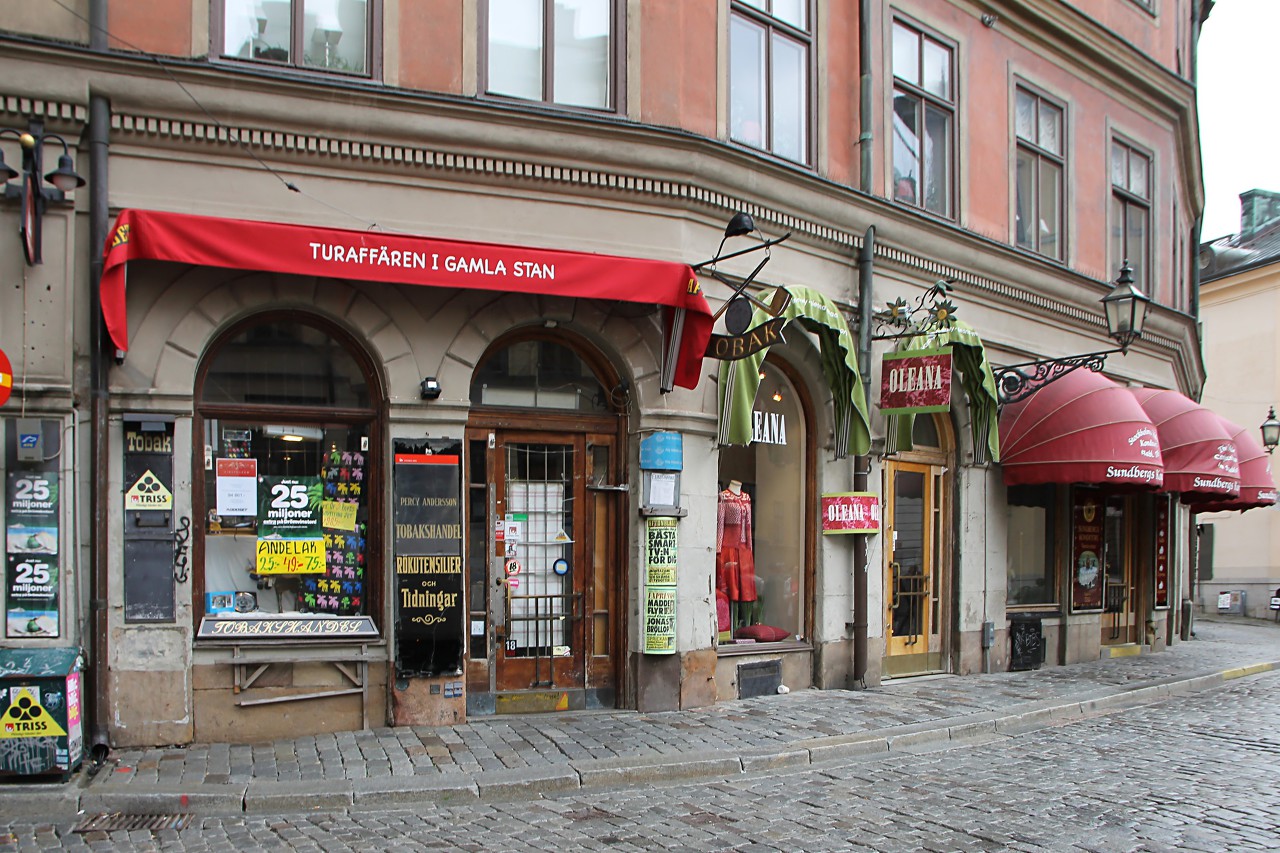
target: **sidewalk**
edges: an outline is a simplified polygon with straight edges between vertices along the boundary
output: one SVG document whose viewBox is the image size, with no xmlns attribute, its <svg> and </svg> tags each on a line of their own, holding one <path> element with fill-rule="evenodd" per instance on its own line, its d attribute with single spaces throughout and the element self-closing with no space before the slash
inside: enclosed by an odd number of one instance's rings
<svg viewBox="0 0 1280 853">
<path fill-rule="evenodd" d="M 67 783 L 0 782 L 0 823 L 98 813 L 223 815 L 391 807 L 428 799 L 453 802 L 526 798 L 563 790 L 643 784 L 663 780 L 728 777 L 773 768 L 795 768 L 835 761 L 861 761 L 1012 733 L 1116 708 L 1165 701 L 1237 678 L 1280 669 L 1280 625 L 1264 621 L 1199 617 L 1196 638 L 1165 651 L 1025 672 L 897 680 L 865 691 L 813 690 L 722 703 L 709 709 L 653 713 L 622 711 L 475 718 L 467 724 L 441 728 L 397 727 L 244 745 L 215 744 L 113 751 L 99 769 L 87 763 Z"/>
</svg>

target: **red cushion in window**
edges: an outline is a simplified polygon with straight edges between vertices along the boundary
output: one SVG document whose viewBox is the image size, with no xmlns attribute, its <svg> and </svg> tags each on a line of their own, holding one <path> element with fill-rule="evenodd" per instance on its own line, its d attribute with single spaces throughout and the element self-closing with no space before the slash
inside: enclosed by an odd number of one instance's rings
<svg viewBox="0 0 1280 853">
<path fill-rule="evenodd" d="M 758 642 L 775 642 L 783 640 L 790 636 L 790 632 L 780 628 L 761 624 L 741 627 L 735 631 L 734 637 L 740 639 L 752 639 Z"/>
</svg>

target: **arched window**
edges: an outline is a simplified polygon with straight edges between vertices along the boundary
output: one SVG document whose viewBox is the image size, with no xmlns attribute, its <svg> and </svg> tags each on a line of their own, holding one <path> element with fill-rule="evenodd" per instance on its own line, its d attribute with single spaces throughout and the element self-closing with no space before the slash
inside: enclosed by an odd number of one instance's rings
<svg viewBox="0 0 1280 853">
<path fill-rule="evenodd" d="M 517 341 L 494 352 L 474 373 L 471 389 L 472 405 L 551 409 L 604 414 L 614 409 L 593 368 L 577 352 L 562 344 L 548 339 L 532 339 Z"/>
<path fill-rule="evenodd" d="M 749 445 L 723 447 L 720 452 L 716 571 L 717 603 L 719 610 L 719 642 L 723 645 L 739 640 L 766 642 L 805 639 L 809 617 L 807 533 L 811 528 L 806 519 L 809 463 L 807 408 L 794 381 L 778 361 L 765 360 L 752 414 L 752 440 Z"/>
<path fill-rule="evenodd" d="M 194 496 L 199 535 L 196 554 L 203 564 L 195 579 L 197 615 L 318 613 L 340 615 L 378 615 L 382 588 L 379 551 L 374 545 L 380 526 L 378 435 L 379 385 L 369 359 L 345 333 L 318 318 L 291 312 L 260 315 L 231 329 L 209 348 L 197 377 L 196 429 L 198 456 Z"/>
</svg>

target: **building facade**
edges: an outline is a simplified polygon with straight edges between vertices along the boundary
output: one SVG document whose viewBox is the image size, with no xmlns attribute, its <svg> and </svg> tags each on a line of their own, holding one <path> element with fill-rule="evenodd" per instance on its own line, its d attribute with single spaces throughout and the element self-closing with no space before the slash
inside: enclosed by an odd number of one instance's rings
<svg viewBox="0 0 1280 853">
<path fill-rule="evenodd" d="M 850 688 L 908 675 L 1060 664 L 1177 642 L 1189 593 L 1189 559 L 1198 458 L 1172 465 L 1157 426 L 1193 404 L 1204 382 L 1192 272 L 1202 200 L 1193 65 L 1206 2 L 1124 0 L 998 2 L 519 0 L 194 0 L 188 3 L 81 1 L 15 11 L 0 38 L 1 123 L 39 139 L 33 149 L 0 135 L 9 165 L 67 154 L 85 186 L 5 203 L 0 345 L 13 362 L 12 396 L 5 406 L 8 646 L 83 646 L 89 667 L 90 735 L 95 747 L 247 739 L 390 724 L 432 724 L 509 711 L 688 708 L 778 688 Z M 1151 304 L 1143 334 L 1124 353 L 1016 402 L 995 385 L 1002 367 L 1111 349 L 1101 304 L 1126 263 Z M 907 357 L 903 392 L 950 390 L 950 400 L 883 413 L 884 355 Z M 1066 416 L 1085 420 L 1084 437 L 1036 432 Z M 34 235 L 38 221 L 43 264 L 28 264 Z"/>
<path fill-rule="evenodd" d="M 1253 426 L 1266 418 L 1280 394 L 1280 380 L 1275 369 L 1280 360 L 1272 332 L 1280 283 L 1280 194 L 1258 188 L 1241 194 L 1240 232 L 1203 243 L 1200 254 L 1200 299 L 1204 330 L 1204 353 L 1208 376 L 1203 402 L 1237 423 Z M 1272 619 L 1271 600 L 1280 586 L 1280 556 L 1277 552 L 1275 511 L 1261 510 L 1252 512 L 1216 511 L 1198 515 L 1200 557 L 1196 579 L 1196 605 L 1201 612 L 1221 612 Z"/>
</svg>

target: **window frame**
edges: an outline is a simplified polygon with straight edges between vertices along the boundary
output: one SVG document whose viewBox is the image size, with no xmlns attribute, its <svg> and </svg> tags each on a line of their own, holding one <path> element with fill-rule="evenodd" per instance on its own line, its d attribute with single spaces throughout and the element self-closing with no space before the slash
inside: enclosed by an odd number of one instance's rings
<svg viewBox="0 0 1280 853">
<path fill-rule="evenodd" d="M 383 38 L 382 25 L 384 0 L 366 0 L 367 4 L 365 59 L 366 69 L 360 73 L 305 64 L 305 51 L 294 51 L 292 46 L 303 42 L 303 22 L 306 0 L 289 0 L 291 21 L 290 38 L 291 59 L 287 61 L 229 55 L 225 52 L 226 20 L 226 4 L 231 0 L 212 0 L 209 4 L 210 13 L 209 42 L 209 57 L 216 63 L 255 68 L 273 68 L 296 73 L 323 75 L 349 79 L 381 80 L 383 73 Z"/>
<path fill-rule="evenodd" d="M 890 184 L 886 195 L 893 201 L 951 221 L 959 221 L 958 175 L 959 169 L 959 111 L 958 44 L 936 31 L 902 15 L 895 15 L 890 18 L 887 45 L 885 51 L 889 68 L 888 100 L 886 116 L 890 141 L 888 161 Z M 917 127 L 923 129 L 925 125 L 927 108 L 931 106 L 946 113 L 950 118 L 946 157 L 946 177 L 943 183 L 946 196 L 945 212 L 933 211 L 924 203 L 925 187 L 916 186 L 916 202 L 899 198 L 896 189 L 893 137 L 894 102 L 899 92 L 916 100 Z M 930 42 L 946 50 L 948 55 L 948 77 L 950 88 L 950 100 L 946 100 L 926 90 L 923 86 L 911 83 L 898 75 L 894 63 L 894 34 L 899 25 L 917 35 L 917 76 L 923 80 L 925 43 Z M 924 160 L 922 155 L 919 159 L 921 175 L 924 176 Z"/>
<path fill-rule="evenodd" d="M 251 314 L 221 331 L 199 358 L 193 385 L 192 412 L 192 509 L 198 519 L 192 526 L 191 616 L 196 633 L 206 615 L 206 551 L 207 481 L 212 475 L 205 467 L 203 435 L 209 419 L 254 423 L 287 423 L 293 425 L 332 424 L 350 427 L 366 426 L 369 443 L 366 467 L 375 486 L 367 492 L 370 523 L 367 530 L 365 614 L 385 636 L 384 612 L 387 590 L 383 528 L 387 512 L 381 484 L 386 465 L 382 450 L 386 427 L 385 407 L 386 391 L 380 374 L 366 347 L 344 329 L 316 313 L 294 310 L 268 310 Z M 206 379 L 227 345 L 245 331 L 275 323 L 304 325 L 327 335 L 334 344 L 345 350 L 364 374 L 370 404 L 364 408 L 332 408 L 279 404 L 204 402 Z M 265 614 L 263 618 L 274 618 L 277 614 Z"/>
<path fill-rule="evenodd" d="M 543 0 L 541 44 L 542 64 L 542 98 L 534 99 L 489 91 L 490 45 L 490 1 L 484 0 L 479 5 L 477 36 L 478 88 L 480 97 L 514 103 L 535 104 L 558 109 L 604 114 L 624 114 L 626 107 L 626 12 L 624 0 L 609 0 L 610 42 L 608 93 L 608 107 L 594 107 L 563 103 L 554 100 L 555 41 L 554 14 L 555 0 Z"/>
<path fill-rule="evenodd" d="M 814 79 L 815 57 L 814 12 L 812 0 L 803 0 L 806 29 L 801 29 L 771 14 L 774 0 L 758 0 L 769 9 L 763 9 L 744 0 L 730 0 L 729 19 L 727 77 L 727 134 L 730 142 L 772 155 L 788 162 L 811 168 L 815 158 L 815 92 Z M 732 27 L 736 17 L 762 29 L 764 34 L 763 94 L 764 98 L 762 146 L 733 136 L 733 98 Z M 800 153 L 803 159 L 797 160 L 775 151 L 773 94 L 774 72 L 774 46 L 775 35 L 802 46 L 804 53 L 803 67 L 805 72 L 802 127 L 804 137 Z"/>
<path fill-rule="evenodd" d="M 1061 263 L 1066 263 L 1068 257 L 1067 224 L 1067 195 L 1069 184 L 1067 150 L 1069 113 L 1066 103 L 1019 79 L 1014 85 L 1012 135 L 1014 152 L 1013 175 L 1014 190 L 1013 194 L 1012 241 L 1016 247 Z M 1038 216 L 1042 202 L 1041 165 L 1046 161 L 1059 167 L 1060 183 L 1057 205 L 1057 254 L 1047 252 L 1042 248 L 1039 228 L 1031 227 L 1034 238 L 1030 246 L 1019 241 L 1018 228 L 1018 213 L 1020 209 L 1020 186 L 1017 175 L 1018 157 L 1023 152 L 1027 153 L 1035 163 L 1031 208 Z M 1061 153 L 1057 154 L 1043 147 L 1040 139 L 1028 140 L 1019 134 L 1017 124 L 1018 97 L 1023 94 L 1035 100 L 1035 126 L 1038 137 L 1040 127 L 1039 120 L 1042 104 L 1059 110 L 1060 116 L 1058 145 Z"/>
<path fill-rule="evenodd" d="M 1154 194 L 1156 165 L 1153 151 L 1114 131 L 1109 137 L 1106 153 L 1106 171 L 1110 188 L 1110 200 L 1107 216 L 1108 229 L 1120 228 L 1120 257 L 1109 257 L 1109 271 L 1112 276 L 1118 275 L 1121 266 L 1127 263 L 1132 267 L 1134 282 L 1145 294 L 1152 295 L 1152 267 L 1155 263 L 1153 234 L 1155 230 L 1156 199 Z M 1146 227 L 1142 238 L 1145 264 L 1134 266 L 1127 225 L 1130 207 L 1143 210 L 1146 215 Z M 1132 161 L 1135 155 L 1146 162 L 1146 197 L 1129 189 Z M 1126 186 L 1115 184 L 1113 169 L 1113 154 L 1117 146 L 1126 150 Z M 1112 221 L 1116 203 L 1120 205 L 1120 222 Z M 1112 249 L 1111 233 L 1108 233 L 1108 254 Z"/>
<path fill-rule="evenodd" d="M 1010 571 L 1011 566 L 1006 566 L 1006 609 L 1011 612 L 1043 611 L 1061 612 L 1063 607 L 1062 586 L 1062 566 L 1060 552 L 1062 535 L 1061 520 L 1063 501 L 1063 490 L 1055 484 L 1009 486 L 1006 498 L 1006 539 L 1013 528 L 1009 510 L 1015 506 L 1025 507 L 1034 506 L 1044 510 L 1044 528 L 1045 540 L 1041 545 L 1044 552 L 1045 566 L 1045 578 L 1048 584 L 1048 601 L 1025 603 L 1014 603 L 1009 594 L 1013 577 Z M 1015 502 L 1021 495 L 1031 502 Z"/>
</svg>

